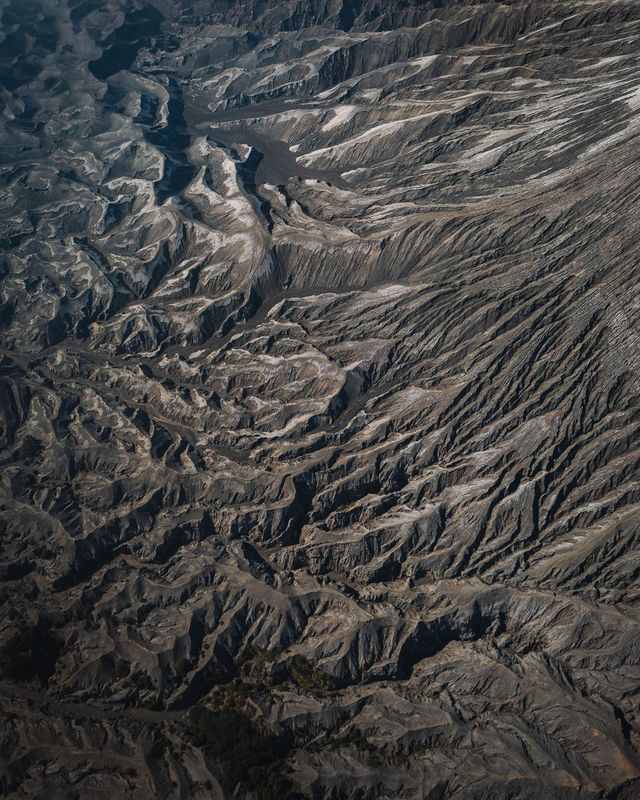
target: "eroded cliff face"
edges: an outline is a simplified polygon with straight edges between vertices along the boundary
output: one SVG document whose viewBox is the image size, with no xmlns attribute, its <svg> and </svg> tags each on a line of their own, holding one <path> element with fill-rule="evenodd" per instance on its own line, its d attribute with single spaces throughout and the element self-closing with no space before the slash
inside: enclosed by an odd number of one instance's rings
<svg viewBox="0 0 640 800">
<path fill-rule="evenodd" d="M 1 674 L 0 790 L 11 798 L 210 798 L 235 797 L 392 798 L 637 798 L 640 794 L 639 321 L 640 4 L 636 0 L 496 3 L 347 0 L 276 2 L 6 2 L 2 5 L 0 154 L 2 263 L 0 663 Z"/>
</svg>

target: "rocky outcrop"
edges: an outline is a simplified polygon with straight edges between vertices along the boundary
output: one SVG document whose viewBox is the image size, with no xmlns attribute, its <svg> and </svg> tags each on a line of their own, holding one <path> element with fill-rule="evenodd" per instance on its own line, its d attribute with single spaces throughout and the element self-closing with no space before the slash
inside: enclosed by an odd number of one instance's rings
<svg viewBox="0 0 640 800">
<path fill-rule="evenodd" d="M 0 605 L 0 788 L 10 798 L 282 798 L 578 798 L 631 800 L 640 792 L 639 439 L 638 147 L 640 5 L 636 2 L 324 2 L 54 3 L 2 5 L 0 155 L 2 251 L 0 397 Z M 241 776 L 229 759 L 230 747 L 247 766 Z M 233 747 L 218 743 L 226 725 Z"/>
</svg>

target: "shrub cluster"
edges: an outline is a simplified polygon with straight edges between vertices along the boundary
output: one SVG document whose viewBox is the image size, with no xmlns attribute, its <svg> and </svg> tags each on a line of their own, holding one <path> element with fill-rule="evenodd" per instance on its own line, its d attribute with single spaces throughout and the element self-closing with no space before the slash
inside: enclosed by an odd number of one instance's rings
<svg viewBox="0 0 640 800">
<path fill-rule="evenodd" d="M 232 792 L 239 783 L 247 790 L 253 792 L 259 800 L 282 800 L 292 796 L 293 784 L 286 774 L 286 759 L 291 750 L 289 742 L 284 738 L 259 729 L 257 725 L 247 714 L 234 710 L 215 710 L 199 707 L 191 712 L 191 738 L 194 745 L 202 749 L 218 763 L 223 780 Z"/>
</svg>

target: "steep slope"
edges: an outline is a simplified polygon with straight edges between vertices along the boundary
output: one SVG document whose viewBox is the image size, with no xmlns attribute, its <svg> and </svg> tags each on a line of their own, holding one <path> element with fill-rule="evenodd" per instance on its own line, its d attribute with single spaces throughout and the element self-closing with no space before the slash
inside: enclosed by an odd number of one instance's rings
<svg viewBox="0 0 640 800">
<path fill-rule="evenodd" d="M 227 797 L 300 795 L 317 798 L 635 798 L 640 792 L 640 512 L 639 322 L 640 4 L 636 0 L 498 3 L 343 0 L 276 2 L 38 2 L 2 5 L 0 157 L 2 262 L 0 664 L 3 713 L 0 788 L 12 798 Z"/>
</svg>

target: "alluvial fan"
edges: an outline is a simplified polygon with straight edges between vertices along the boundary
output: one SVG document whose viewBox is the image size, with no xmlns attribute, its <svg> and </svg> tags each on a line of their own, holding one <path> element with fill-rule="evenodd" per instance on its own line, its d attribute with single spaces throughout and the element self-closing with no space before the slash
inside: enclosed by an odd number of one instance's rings
<svg viewBox="0 0 640 800">
<path fill-rule="evenodd" d="M 190 799 L 637 800 L 640 788 L 640 0 L 60 0 L 0 0 L 0 413 L 0 795 L 45 800 Z"/>
</svg>

